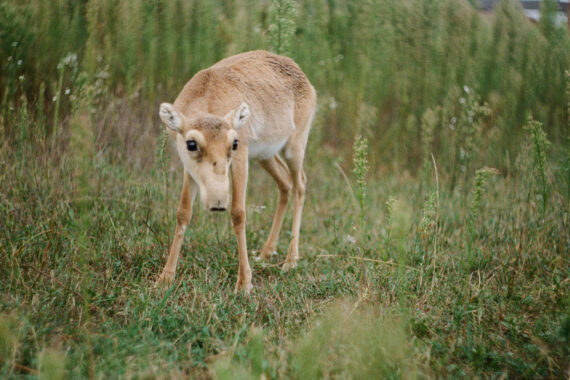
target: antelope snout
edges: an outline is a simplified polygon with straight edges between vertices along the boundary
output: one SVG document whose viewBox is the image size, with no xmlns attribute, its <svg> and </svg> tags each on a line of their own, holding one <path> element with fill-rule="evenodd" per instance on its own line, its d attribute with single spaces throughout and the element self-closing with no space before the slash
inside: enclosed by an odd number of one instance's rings
<svg viewBox="0 0 570 380">
<path fill-rule="evenodd" d="M 212 173 L 208 173 L 209 175 L 200 183 L 200 196 L 205 209 L 212 211 L 225 211 L 228 207 L 229 202 L 230 186 L 228 176 L 212 175 Z"/>
<path fill-rule="evenodd" d="M 228 186 L 221 186 L 210 190 L 206 196 L 206 200 L 205 204 L 210 211 L 224 211 L 228 208 L 229 198 L 229 191 Z"/>
<path fill-rule="evenodd" d="M 223 202 L 219 201 L 213 205 L 210 205 L 209 207 L 210 211 L 224 211 L 227 209 L 227 205 L 221 203 Z"/>
</svg>

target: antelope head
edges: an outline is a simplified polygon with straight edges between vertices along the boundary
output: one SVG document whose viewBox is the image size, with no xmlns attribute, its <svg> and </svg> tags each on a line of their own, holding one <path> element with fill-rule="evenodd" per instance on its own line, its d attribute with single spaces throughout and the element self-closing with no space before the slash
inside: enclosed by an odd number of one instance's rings
<svg viewBox="0 0 570 380">
<path fill-rule="evenodd" d="M 248 105 L 243 103 L 238 107 L 222 117 L 206 113 L 193 114 L 188 117 L 177 111 L 172 104 L 164 103 L 160 107 L 159 114 L 161 119 L 171 131 L 176 132 L 176 147 L 184 168 L 199 187 L 200 199 L 203 206 L 212 211 L 223 211 L 227 209 L 229 201 L 229 171 L 233 156 L 240 146 L 237 130 L 244 125 L 250 114 Z"/>
</svg>

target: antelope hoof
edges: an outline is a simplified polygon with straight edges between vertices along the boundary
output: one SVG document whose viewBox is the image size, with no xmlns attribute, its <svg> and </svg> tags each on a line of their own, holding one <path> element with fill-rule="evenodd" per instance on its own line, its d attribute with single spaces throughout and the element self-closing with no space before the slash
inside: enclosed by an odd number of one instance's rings
<svg viewBox="0 0 570 380">
<path fill-rule="evenodd" d="M 274 250 L 266 250 L 264 249 L 259 256 L 257 256 L 253 259 L 257 262 L 269 260 L 271 257 L 277 255 L 277 252 Z"/>
<path fill-rule="evenodd" d="M 283 265 L 281 271 L 282 273 L 286 273 L 292 269 L 296 268 L 297 266 L 297 261 L 288 262 L 286 261 Z"/>
<path fill-rule="evenodd" d="M 161 286 L 168 286 L 172 284 L 174 280 L 175 276 L 174 272 L 164 270 L 155 284 L 155 288 Z"/>
<path fill-rule="evenodd" d="M 248 295 L 249 295 L 253 287 L 251 281 L 245 282 L 245 285 L 242 281 L 238 280 L 234 292 L 236 294 L 241 291 L 245 294 Z"/>
</svg>

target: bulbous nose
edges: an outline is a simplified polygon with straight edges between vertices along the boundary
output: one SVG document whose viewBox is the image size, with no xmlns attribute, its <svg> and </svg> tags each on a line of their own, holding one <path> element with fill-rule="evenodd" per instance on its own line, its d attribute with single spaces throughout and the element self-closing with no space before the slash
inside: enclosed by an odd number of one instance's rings
<svg viewBox="0 0 570 380">
<path fill-rule="evenodd" d="M 204 185 L 200 187 L 200 192 L 205 208 L 211 211 L 224 211 L 228 208 L 229 200 L 229 181 L 228 176 L 212 175 L 210 174 L 208 179 Z M 219 167 L 220 163 L 218 162 L 217 166 Z"/>
</svg>

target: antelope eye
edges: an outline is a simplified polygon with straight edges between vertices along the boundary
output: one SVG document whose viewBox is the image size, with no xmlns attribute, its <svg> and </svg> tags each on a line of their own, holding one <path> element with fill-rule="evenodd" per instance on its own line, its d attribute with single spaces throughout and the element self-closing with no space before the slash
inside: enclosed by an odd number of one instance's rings
<svg viewBox="0 0 570 380">
<path fill-rule="evenodd" d="M 198 147 L 196 141 L 192 140 L 187 140 L 189 141 L 186 141 L 188 151 L 197 151 Z"/>
<path fill-rule="evenodd" d="M 234 139 L 232 147 L 232 150 L 235 150 L 233 151 L 237 150 L 238 144 L 238 140 L 236 139 Z"/>
</svg>

